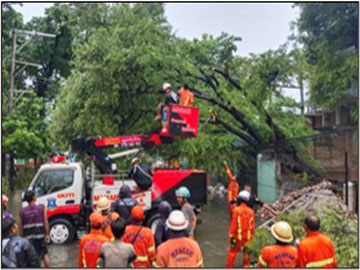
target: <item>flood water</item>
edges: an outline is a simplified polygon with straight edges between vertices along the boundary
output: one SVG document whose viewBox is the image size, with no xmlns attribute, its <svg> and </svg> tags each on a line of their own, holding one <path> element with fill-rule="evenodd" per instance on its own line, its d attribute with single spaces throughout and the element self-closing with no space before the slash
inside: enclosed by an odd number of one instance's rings
<svg viewBox="0 0 360 270">
<path fill-rule="evenodd" d="M 227 258 L 228 240 L 228 231 L 230 223 L 225 199 L 217 197 L 209 199 L 207 205 L 204 206 L 200 216 L 202 223 L 197 226 L 195 234 L 196 240 L 199 244 L 201 248 L 205 267 L 225 267 Z M 50 257 L 52 267 L 78 267 L 78 255 L 79 239 L 74 242 L 66 245 L 56 245 L 52 244 L 48 246 Z M 9 197 L 9 211 L 17 215 L 18 215 L 21 202 L 21 191 L 16 191 Z"/>
</svg>

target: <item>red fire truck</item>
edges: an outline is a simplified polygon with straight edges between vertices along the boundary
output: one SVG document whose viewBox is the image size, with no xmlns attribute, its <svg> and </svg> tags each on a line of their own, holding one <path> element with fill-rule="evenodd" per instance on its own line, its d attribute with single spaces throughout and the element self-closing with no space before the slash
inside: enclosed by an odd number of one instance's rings
<svg viewBox="0 0 360 270">
<path fill-rule="evenodd" d="M 80 138 L 73 140 L 71 149 L 75 152 L 84 152 L 90 155 L 93 164 L 91 172 L 86 173 L 82 163 L 76 162 L 61 161 L 56 163 L 50 163 L 42 165 L 30 184 L 29 188 L 33 189 L 37 196 L 37 202 L 46 205 L 50 226 L 50 238 L 53 243 L 60 244 L 72 241 L 76 236 L 80 237 L 89 226 L 88 216 L 96 206 L 97 201 L 104 196 L 113 201 L 117 199 L 120 187 L 124 184 L 130 185 L 133 196 L 145 210 L 146 216 L 145 224 L 153 228 L 160 217 L 157 210 L 159 203 L 163 200 L 167 200 L 174 208 L 178 207 L 175 195 L 175 190 L 182 185 L 188 187 L 192 195 L 190 202 L 194 205 L 199 207 L 206 203 L 208 174 L 204 171 L 198 170 L 154 170 L 152 187 L 148 190 L 140 190 L 134 180 L 128 178 L 128 172 L 118 172 L 113 159 L 136 154 L 143 150 L 155 145 L 160 145 L 164 143 L 171 143 L 175 137 L 189 138 L 197 136 L 199 110 L 195 107 L 188 107 L 177 105 L 170 105 L 167 111 L 167 116 L 162 128 L 161 132 L 153 134 L 122 136 L 118 137 Z M 106 154 L 104 150 L 120 148 L 124 151 L 113 154 Z"/>
</svg>

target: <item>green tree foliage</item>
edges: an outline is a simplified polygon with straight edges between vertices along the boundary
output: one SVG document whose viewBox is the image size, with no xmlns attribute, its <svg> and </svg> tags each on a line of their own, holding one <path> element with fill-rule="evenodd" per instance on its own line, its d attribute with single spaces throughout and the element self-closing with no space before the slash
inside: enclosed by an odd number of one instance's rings
<svg viewBox="0 0 360 270">
<path fill-rule="evenodd" d="M 346 92 L 358 85 L 358 3 L 303 3 L 297 4 L 300 8 L 300 17 L 296 24 L 299 31 L 298 40 L 304 47 L 307 60 L 310 65 L 310 98 L 314 104 L 319 104 L 325 107 L 331 107 L 343 97 Z"/>
<path fill-rule="evenodd" d="M 25 158 L 29 158 L 44 157 L 47 151 L 46 144 L 47 136 L 46 125 L 42 117 L 40 117 L 40 111 L 44 103 L 42 99 L 37 97 L 33 92 L 33 94 L 29 94 L 21 99 L 17 105 L 16 108 L 10 116 L 7 114 L 3 115 L 2 128 L 2 134 L 3 138 L 2 145 L 2 152 L 9 153 L 16 151 L 18 157 Z"/>
<path fill-rule="evenodd" d="M 306 135 L 312 132 L 304 127 L 304 119 L 291 112 L 283 112 L 283 107 L 296 108 L 295 102 L 283 96 L 277 85 L 290 82 L 295 72 L 295 58 L 286 53 L 286 47 L 247 58 L 235 56 L 236 44 L 242 39 L 225 33 L 217 37 L 205 35 L 199 40 L 195 39 L 191 41 L 177 38 L 173 35 L 164 15 L 164 10 L 162 4 L 118 4 L 105 9 L 99 18 L 106 18 L 101 26 L 92 29 L 90 34 L 81 42 L 76 44 L 74 51 L 74 67 L 71 74 L 64 82 L 52 116 L 50 130 L 53 139 L 66 145 L 76 136 L 103 136 L 138 133 L 143 133 L 159 126 L 153 119 L 157 103 L 161 101 L 160 88 L 163 82 L 167 81 L 171 83 L 175 92 L 185 81 L 194 89 L 196 96 L 196 103 L 200 108 L 200 133 L 196 140 L 178 140 L 170 146 L 152 150 L 152 153 L 160 155 L 165 158 L 176 157 L 189 162 L 191 166 L 207 169 L 214 173 L 223 171 L 222 161 L 226 159 L 247 163 L 242 150 L 235 151 L 236 147 L 252 147 L 252 155 L 259 150 L 258 145 L 270 143 L 281 137 Z M 209 110 L 216 112 L 217 120 L 210 119 Z M 212 152 L 212 162 L 206 153 Z M 274 123 L 280 126 L 274 128 Z"/>
<path fill-rule="evenodd" d="M 145 5 L 141 4 L 130 5 L 126 4 L 113 6 L 109 20 L 109 24 L 95 30 L 86 43 L 78 46 L 75 51 L 74 69 L 69 79 L 65 82 L 58 100 L 57 107 L 52 116 L 53 122 L 51 129 L 53 135 L 67 143 L 76 136 L 103 135 L 113 135 L 128 132 L 139 132 L 139 125 L 143 131 L 150 128 L 153 120 L 156 104 L 160 101 L 157 95 L 164 80 L 174 73 L 171 68 L 175 62 L 172 54 L 170 42 L 171 37 L 169 25 L 164 21 L 162 5 L 158 4 Z"/>
</svg>

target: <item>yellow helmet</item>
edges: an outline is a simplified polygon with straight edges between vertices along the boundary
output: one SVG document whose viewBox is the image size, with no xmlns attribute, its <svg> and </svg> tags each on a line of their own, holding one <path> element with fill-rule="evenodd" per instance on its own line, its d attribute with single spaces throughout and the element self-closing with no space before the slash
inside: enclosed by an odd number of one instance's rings
<svg viewBox="0 0 360 270">
<path fill-rule="evenodd" d="M 104 197 L 103 197 L 101 198 L 100 198 L 97 204 L 97 208 L 100 210 L 106 210 L 110 208 L 111 204 L 111 203 L 108 198 Z"/>
<path fill-rule="evenodd" d="M 291 227 L 288 223 L 284 221 L 282 221 L 275 223 L 271 228 L 271 233 L 273 237 L 277 240 L 285 243 L 289 243 L 293 241 L 293 235 Z"/>
</svg>

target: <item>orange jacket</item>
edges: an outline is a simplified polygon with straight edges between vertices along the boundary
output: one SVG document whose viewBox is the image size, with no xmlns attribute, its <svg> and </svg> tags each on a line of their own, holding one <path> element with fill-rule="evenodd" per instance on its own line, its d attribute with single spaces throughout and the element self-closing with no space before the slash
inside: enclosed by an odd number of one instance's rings
<svg viewBox="0 0 360 270">
<path fill-rule="evenodd" d="M 194 97 L 193 93 L 189 90 L 186 90 L 182 88 L 179 90 L 180 100 L 180 105 L 187 106 L 192 106 L 194 101 Z"/>
<path fill-rule="evenodd" d="M 202 254 L 199 246 L 197 242 L 189 238 L 183 237 L 168 240 L 160 245 L 157 250 L 156 262 L 154 262 L 154 266 L 163 268 L 172 267 L 184 268 L 191 267 L 203 267 L 203 263 Z"/>
<path fill-rule="evenodd" d="M 239 191 L 239 186 L 237 182 L 236 177 L 233 177 L 231 172 L 229 168 L 230 167 L 226 167 L 226 171 L 229 179 L 230 181 L 228 188 L 227 195 L 227 200 L 229 205 L 231 201 L 236 199 L 238 195 Z"/>
<path fill-rule="evenodd" d="M 122 240 L 126 243 L 132 243 L 135 250 L 137 257 L 133 263 L 134 267 L 151 267 L 154 260 L 155 254 L 155 243 L 154 236 L 150 228 L 142 227 L 140 232 L 137 237 L 134 243 L 132 242 L 135 236 L 138 232 L 141 226 L 139 225 L 128 225 L 125 230 L 125 233 Z"/>
<path fill-rule="evenodd" d="M 259 258 L 258 263 L 258 267 L 263 268 L 269 268 L 273 267 L 280 268 L 295 268 L 297 265 L 297 249 L 293 246 L 289 245 L 283 246 L 279 245 L 275 245 L 273 246 L 268 246 L 264 247 Z"/>
<path fill-rule="evenodd" d="M 97 266 L 97 259 L 99 258 L 102 244 L 106 242 L 110 242 L 108 238 L 104 236 L 101 230 L 97 230 L 91 229 L 90 234 L 84 235 L 81 239 L 79 249 L 78 263 L 80 268 L 96 268 Z"/>
<path fill-rule="evenodd" d="M 112 241 L 114 241 L 114 236 L 112 232 L 111 227 L 110 225 L 112 220 L 115 220 L 120 217 L 118 213 L 114 212 L 112 212 L 110 217 L 110 221 L 106 227 L 103 231 L 103 233 L 106 237 Z M 103 220 L 103 222 L 104 224 L 107 219 L 107 216 L 102 216 Z"/>
<path fill-rule="evenodd" d="M 232 218 L 230 230 L 229 235 L 230 238 L 235 238 L 243 245 L 247 244 L 252 239 L 254 235 L 255 223 L 255 215 L 253 210 L 246 205 L 246 203 L 241 203 L 238 207 L 234 208 L 232 214 Z"/>
<path fill-rule="evenodd" d="M 317 231 L 311 232 L 306 234 L 306 238 L 300 241 L 298 249 L 298 267 L 306 268 L 313 267 L 317 267 L 328 268 L 337 266 L 336 258 L 333 244 L 331 240 L 325 235 Z"/>
</svg>

